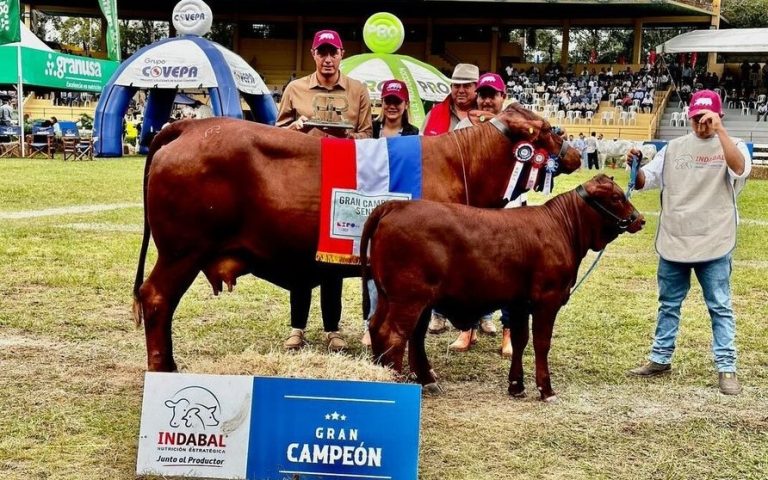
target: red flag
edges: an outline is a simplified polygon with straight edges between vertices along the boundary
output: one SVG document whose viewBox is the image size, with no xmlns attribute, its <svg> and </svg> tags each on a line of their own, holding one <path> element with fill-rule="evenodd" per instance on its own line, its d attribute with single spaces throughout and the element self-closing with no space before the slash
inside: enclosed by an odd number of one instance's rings
<svg viewBox="0 0 768 480">
<path fill-rule="evenodd" d="M 691 66 L 694 67 L 695 67 L 697 60 L 697 52 L 692 52 L 691 55 Z"/>
<path fill-rule="evenodd" d="M 655 65 L 656 61 L 656 51 L 653 49 L 651 49 L 649 53 L 648 59 L 649 63 L 651 66 Z"/>
<path fill-rule="evenodd" d="M 592 49 L 590 53 L 589 61 L 590 62 L 588 63 L 595 64 L 597 60 L 597 56 L 596 51 L 595 49 Z"/>
</svg>

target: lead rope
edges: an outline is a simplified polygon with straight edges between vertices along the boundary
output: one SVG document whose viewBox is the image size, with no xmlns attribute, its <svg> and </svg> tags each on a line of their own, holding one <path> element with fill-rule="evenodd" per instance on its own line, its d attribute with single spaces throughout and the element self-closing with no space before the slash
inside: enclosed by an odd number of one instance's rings
<svg viewBox="0 0 768 480">
<path fill-rule="evenodd" d="M 459 152 L 460 159 L 461 159 L 463 178 L 465 189 L 465 197 L 466 205 L 469 205 L 469 199 L 467 179 L 466 173 L 465 162 L 463 152 L 456 136 L 455 132 L 451 132 L 451 137 L 453 138 Z"/>
<path fill-rule="evenodd" d="M 642 153 L 639 155 L 633 155 L 632 158 L 633 162 L 630 171 L 630 176 L 626 193 L 627 199 L 631 198 L 632 192 L 635 188 L 636 181 L 638 172 L 642 158 Z M 606 249 L 601 250 L 591 266 L 574 287 L 571 291 L 571 295 L 576 291 L 584 280 L 590 275 L 597 265 L 598 262 L 601 258 L 605 250 Z"/>
</svg>

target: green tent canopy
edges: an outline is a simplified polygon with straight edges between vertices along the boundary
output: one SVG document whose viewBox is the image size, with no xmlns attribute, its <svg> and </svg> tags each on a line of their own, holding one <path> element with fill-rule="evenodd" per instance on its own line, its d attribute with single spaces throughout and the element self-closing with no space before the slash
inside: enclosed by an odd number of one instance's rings
<svg viewBox="0 0 768 480">
<path fill-rule="evenodd" d="M 0 65 L 4 65 L 0 72 L 0 84 L 17 84 L 19 80 L 18 69 L 22 64 L 22 84 L 27 85 L 66 90 L 100 92 L 118 66 L 117 62 L 60 53 L 52 50 L 35 36 L 22 23 L 21 28 L 21 42 L 12 43 L 0 46 Z"/>
</svg>

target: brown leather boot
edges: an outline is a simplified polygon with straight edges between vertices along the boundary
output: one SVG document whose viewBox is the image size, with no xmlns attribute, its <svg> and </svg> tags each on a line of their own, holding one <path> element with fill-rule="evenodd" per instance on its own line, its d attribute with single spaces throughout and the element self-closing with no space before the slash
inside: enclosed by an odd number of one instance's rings
<svg viewBox="0 0 768 480">
<path fill-rule="evenodd" d="M 500 351 L 501 356 L 505 358 L 511 358 L 513 353 L 511 338 L 511 330 L 508 328 L 504 328 L 502 334 L 502 343 Z"/>
<path fill-rule="evenodd" d="M 461 331 L 459 336 L 453 343 L 448 346 L 449 350 L 456 352 L 465 352 L 469 350 L 473 344 L 477 343 L 477 330 L 473 328 L 466 331 Z"/>
</svg>

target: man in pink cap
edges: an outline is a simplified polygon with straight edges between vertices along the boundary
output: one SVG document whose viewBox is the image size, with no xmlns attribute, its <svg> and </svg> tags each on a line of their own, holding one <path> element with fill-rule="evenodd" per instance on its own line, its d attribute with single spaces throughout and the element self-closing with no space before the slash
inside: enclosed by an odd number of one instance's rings
<svg viewBox="0 0 768 480">
<path fill-rule="evenodd" d="M 479 77 L 476 89 L 477 97 L 476 101 L 478 110 L 473 110 L 469 112 L 468 116 L 457 125 L 456 129 L 465 128 L 474 124 L 486 122 L 502 111 L 504 102 L 507 96 L 505 84 L 500 76 L 494 73 L 485 73 Z M 496 335 L 497 331 L 492 318 L 492 314 L 482 316 L 476 325 L 469 330 L 462 331 L 454 342 L 448 346 L 450 350 L 458 352 L 467 352 L 476 341 L 477 331 L 490 335 Z M 524 311 L 519 311 L 506 307 L 501 309 L 502 337 L 500 352 L 502 356 L 511 357 L 512 353 L 511 334 L 510 328 L 512 320 L 528 322 L 528 314 Z M 518 207 L 527 204 L 526 194 L 522 194 L 506 206 L 510 208 Z"/>
<path fill-rule="evenodd" d="M 343 75 L 339 68 L 344 52 L 342 41 L 337 32 L 330 30 L 321 30 L 315 34 L 310 52 L 315 62 L 316 72 L 288 83 L 282 97 L 276 125 L 316 136 L 350 138 L 370 138 L 372 134 L 371 106 L 367 88 L 360 82 Z M 327 345 L 330 351 L 339 351 L 346 348 L 346 343 L 339 331 L 342 303 L 341 299 L 343 280 L 341 276 L 328 273 L 320 284 L 321 309 Z M 346 97 L 349 109 L 343 113 L 345 120 L 353 125 L 352 129 L 328 127 L 315 127 L 305 124 L 314 114 L 313 100 L 317 93 L 330 94 Z M 291 332 L 284 344 L 285 349 L 292 350 L 302 348 L 306 343 L 304 332 L 307 322 L 311 301 L 311 289 L 295 289 L 290 290 L 291 316 Z"/>
<path fill-rule="evenodd" d="M 648 363 L 629 372 L 634 376 L 651 377 L 669 373 L 680 322 L 680 308 L 690 288 L 690 274 L 693 269 L 701 287 L 711 320 L 713 335 L 712 349 L 716 367 L 720 393 L 736 396 L 742 391 L 736 373 L 735 321 L 731 303 L 730 282 L 738 219 L 736 199 L 751 170 L 751 157 L 744 142 L 730 137 L 722 122 L 722 100 L 715 91 L 701 90 L 692 95 L 688 113 L 693 132 L 671 141 L 655 155 L 652 161 L 638 171 L 635 187 L 639 190 L 661 189 L 661 208 L 655 244 L 660 259 L 657 274 L 659 301 L 655 335 Z M 640 161 L 641 153 L 634 148 L 627 156 L 627 162 Z"/>
</svg>

